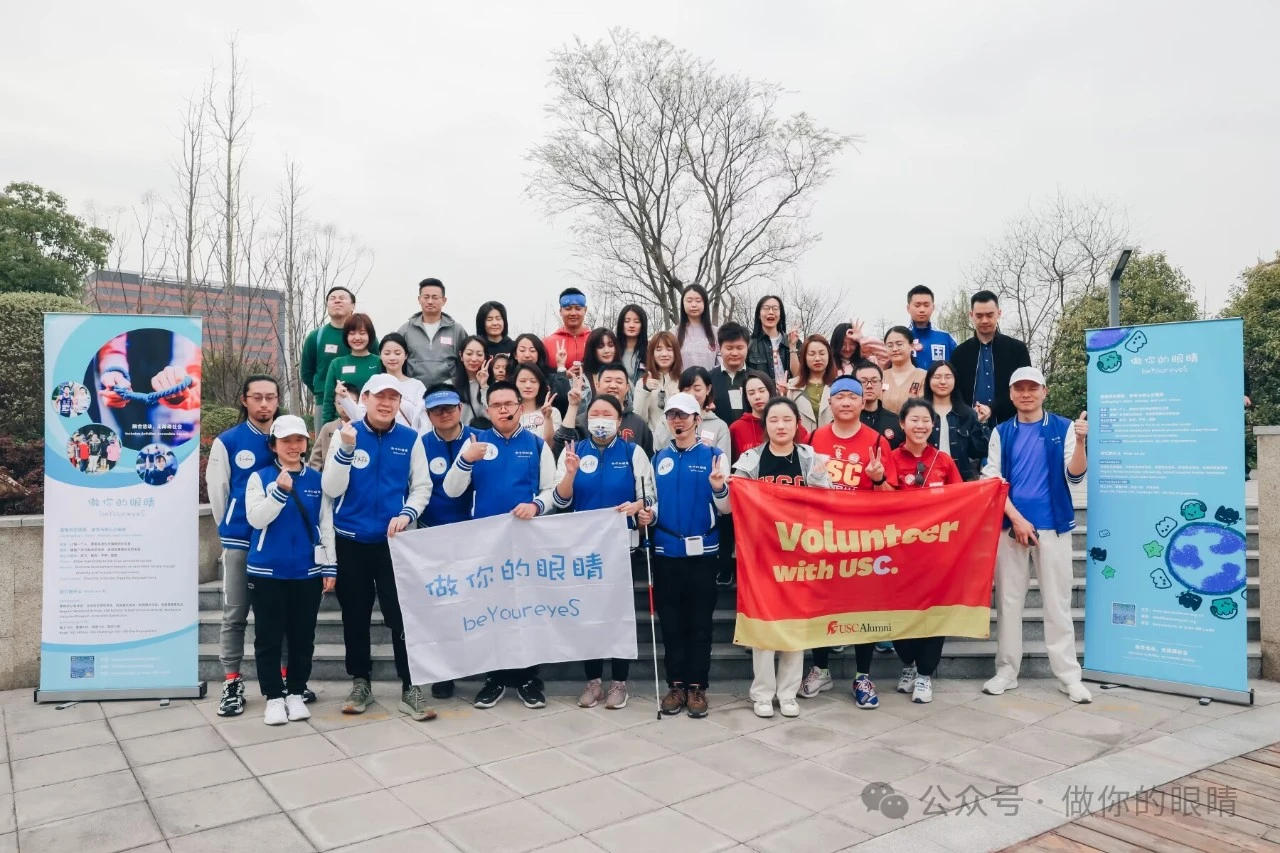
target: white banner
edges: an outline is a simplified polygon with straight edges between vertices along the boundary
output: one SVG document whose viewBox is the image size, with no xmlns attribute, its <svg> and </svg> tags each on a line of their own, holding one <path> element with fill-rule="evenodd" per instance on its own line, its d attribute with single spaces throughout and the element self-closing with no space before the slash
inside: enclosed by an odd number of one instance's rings
<svg viewBox="0 0 1280 853">
<path fill-rule="evenodd" d="M 506 515 L 402 533 L 390 540 L 412 679 L 420 684 L 554 662 L 604 658 L 635 659 L 637 650 L 633 585 L 625 517 L 611 508 L 525 520 Z"/>
</svg>

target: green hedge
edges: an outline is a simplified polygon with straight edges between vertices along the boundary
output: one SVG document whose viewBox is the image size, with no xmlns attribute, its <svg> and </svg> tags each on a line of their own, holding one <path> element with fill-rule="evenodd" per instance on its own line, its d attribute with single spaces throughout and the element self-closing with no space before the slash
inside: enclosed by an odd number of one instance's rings
<svg viewBox="0 0 1280 853">
<path fill-rule="evenodd" d="M 0 380 L 0 434 L 28 440 L 42 438 L 45 412 L 43 360 L 44 356 L 43 313 L 87 313 L 87 307 L 78 300 L 49 293 L 0 293 Z"/>
</svg>

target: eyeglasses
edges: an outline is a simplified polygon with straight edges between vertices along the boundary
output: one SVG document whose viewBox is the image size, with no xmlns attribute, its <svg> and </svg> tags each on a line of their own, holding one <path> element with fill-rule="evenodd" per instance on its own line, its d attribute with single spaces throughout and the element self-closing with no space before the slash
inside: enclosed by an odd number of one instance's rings
<svg viewBox="0 0 1280 853">
<path fill-rule="evenodd" d="M 680 411 L 671 411 L 665 412 L 665 418 L 668 420 L 682 420 L 692 418 L 694 415 Z"/>
<path fill-rule="evenodd" d="M 423 294 L 419 296 L 419 301 L 430 302 L 443 302 L 445 297 L 440 295 Z"/>
<path fill-rule="evenodd" d="M 520 402 L 490 402 L 487 407 L 500 411 L 503 411 L 509 409 L 514 409 L 520 406 Z"/>
<path fill-rule="evenodd" d="M 271 403 L 277 402 L 279 398 L 278 395 L 268 395 L 256 394 L 254 395 L 246 395 L 247 400 L 254 403 L 262 403 L 266 402 Z"/>
<path fill-rule="evenodd" d="M 870 387 L 882 385 L 882 379 L 878 378 L 872 378 L 857 380 L 865 387 Z"/>
</svg>

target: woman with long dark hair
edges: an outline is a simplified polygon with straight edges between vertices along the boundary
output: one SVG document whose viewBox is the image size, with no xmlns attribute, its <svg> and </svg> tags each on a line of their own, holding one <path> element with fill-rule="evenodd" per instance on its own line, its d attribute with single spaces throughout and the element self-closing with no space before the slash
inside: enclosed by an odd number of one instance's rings
<svg viewBox="0 0 1280 853">
<path fill-rule="evenodd" d="M 832 356 L 831 346 L 823 335 L 811 335 L 803 342 L 799 357 L 799 370 L 794 380 L 788 388 L 788 395 L 797 405 L 801 420 L 810 433 L 831 422 L 832 418 L 830 406 L 830 385 L 838 376 Z"/>
<path fill-rule="evenodd" d="M 481 305 L 477 313 L 476 322 L 476 337 L 481 339 L 487 357 L 503 354 L 510 355 L 514 349 L 514 343 L 509 336 L 507 312 L 505 307 L 501 302 L 489 301 Z"/>
<path fill-rule="evenodd" d="M 617 361 L 619 352 L 618 340 L 612 330 L 602 327 L 592 331 L 586 341 L 582 366 L 583 374 L 587 380 L 587 387 L 591 387 L 601 367 Z"/>
<path fill-rule="evenodd" d="M 837 374 L 843 376 L 853 376 L 856 370 L 856 366 L 862 359 L 862 350 L 860 338 L 860 326 L 855 326 L 850 323 L 840 323 L 835 327 L 830 340 L 833 350 L 833 356 L 836 366 Z"/>
<path fill-rule="evenodd" d="M 660 428 L 666 428 L 664 411 L 667 398 L 679 392 L 679 381 L 683 368 L 678 340 L 672 333 L 663 331 L 656 334 L 648 344 L 644 382 L 636 387 L 633 408 L 645 421 L 656 437 Z"/>
<path fill-rule="evenodd" d="M 675 332 L 681 346 L 681 359 L 685 367 L 699 366 L 709 370 L 716 366 L 717 348 L 717 329 L 711 321 L 709 296 L 705 288 L 697 284 L 690 284 L 684 288 L 681 302 L 680 321 Z"/>
<path fill-rule="evenodd" d="M 649 341 L 647 313 L 637 304 L 628 304 L 621 309 L 616 325 L 615 336 L 619 350 L 618 359 L 627 369 L 630 384 L 633 389 L 639 388 L 644 373 Z"/>
<path fill-rule="evenodd" d="M 518 366 L 513 375 L 513 383 L 517 389 L 521 406 L 521 422 L 523 427 L 543 439 L 549 447 L 553 445 L 555 432 L 561 426 L 561 413 L 553 407 L 555 396 L 544 374 L 535 365 L 526 363 Z"/>
<path fill-rule="evenodd" d="M 462 404 L 461 422 L 468 425 L 475 417 L 484 413 L 486 404 L 485 397 L 490 380 L 489 372 L 493 357 L 487 355 L 486 340 L 474 335 L 464 339 L 459 350 L 457 374 L 454 384 Z"/>
<path fill-rule="evenodd" d="M 747 368 L 769 374 L 777 384 L 785 384 L 789 376 L 793 376 L 799 372 L 799 356 L 798 351 L 799 335 L 796 330 L 788 331 L 784 304 L 779 296 L 767 295 L 759 300 L 756 306 L 754 322 L 747 359 Z"/>
<path fill-rule="evenodd" d="M 949 361 L 935 361 L 926 373 L 924 384 L 924 399 L 929 402 L 936 417 L 928 443 L 952 458 L 965 481 L 977 480 L 980 461 L 986 457 L 990 434 L 988 428 L 974 410 L 955 394 L 956 373 Z"/>
<path fill-rule="evenodd" d="M 922 396 L 924 389 L 925 371 L 915 366 L 912 360 L 914 337 L 913 331 L 904 326 L 893 326 L 884 335 L 885 346 L 888 352 L 889 366 L 884 372 L 880 398 L 881 405 L 891 413 L 897 413 L 908 398 Z"/>
</svg>

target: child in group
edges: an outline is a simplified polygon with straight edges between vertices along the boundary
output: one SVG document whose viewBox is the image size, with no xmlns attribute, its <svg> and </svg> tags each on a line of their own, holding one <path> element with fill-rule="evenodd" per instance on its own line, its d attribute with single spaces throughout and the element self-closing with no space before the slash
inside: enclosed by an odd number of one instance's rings
<svg viewBox="0 0 1280 853">
<path fill-rule="evenodd" d="M 255 662 L 260 689 L 266 699 L 264 723 L 275 726 L 310 718 L 303 694 L 311 672 L 317 616 L 323 593 L 333 591 L 336 581 L 336 557 L 331 500 L 323 497 L 320 474 L 304 464 L 309 434 L 302 418 L 288 414 L 274 420 L 268 441 L 274 462 L 249 476 L 245 496 L 247 521 L 257 533 L 251 539 L 246 569 L 250 601 L 255 623 Z M 287 682 L 281 672 L 281 649 L 287 640 L 289 655 Z"/>
</svg>

